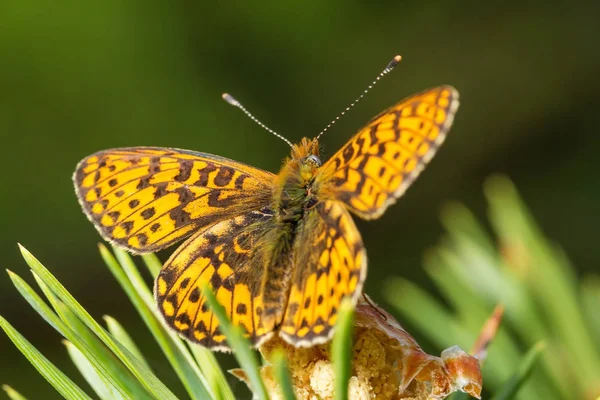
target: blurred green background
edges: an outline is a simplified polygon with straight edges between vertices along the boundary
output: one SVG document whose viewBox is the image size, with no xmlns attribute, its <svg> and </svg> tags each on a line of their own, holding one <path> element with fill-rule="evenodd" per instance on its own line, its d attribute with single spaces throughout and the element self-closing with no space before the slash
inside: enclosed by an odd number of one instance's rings
<svg viewBox="0 0 600 400">
<path fill-rule="evenodd" d="M 119 146 L 162 146 L 186 148 L 222 155 L 275 172 L 290 149 L 219 98 L 222 91 L 230 92 L 265 123 L 294 142 L 317 133 L 373 80 L 395 53 L 404 56 L 400 66 L 323 138 L 326 159 L 371 117 L 399 99 L 437 84 L 453 84 L 461 93 L 461 107 L 446 143 L 427 171 L 401 201 L 376 222 L 357 222 L 369 252 L 370 270 L 365 290 L 377 301 L 383 301 L 379 291 L 382 281 L 393 274 L 426 284 L 421 262 L 423 251 L 437 241 L 443 231 L 438 221 L 440 206 L 449 200 L 459 200 L 483 215 L 482 180 L 491 173 L 504 172 L 512 178 L 548 236 L 562 244 L 581 273 L 600 270 L 600 251 L 597 245 L 597 229 L 600 225 L 600 156 L 600 102 L 599 2 L 476 2 L 308 1 L 288 4 L 271 0 L 256 4 L 241 2 L 94 1 L 2 0 L 0 4 L 0 166 L 3 182 L 0 188 L 0 266 L 21 273 L 26 270 L 15 243 L 20 242 L 33 252 L 95 316 L 114 315 L 134 334 L 142 324 L 97 254 L 98 234 L 83 215 L 74 194 L 70 177 L 78 160 L 96 151 Z M 17 294 L 6 275 L 0 279 L 0 312 L 64 371 L 78 378 L 56 333 L 35 314 Z M 0 335 L 0 383 L 9 383 L 30 398 L 59 398 L 4 336 Z M 161 375 L 162 354 L 147 355 L 154 369 Z M 152 340 L 145 330 L 135 337 L 143 347 Z M 165 380 L 175 379 L 165 366 Z"/>
</svg>

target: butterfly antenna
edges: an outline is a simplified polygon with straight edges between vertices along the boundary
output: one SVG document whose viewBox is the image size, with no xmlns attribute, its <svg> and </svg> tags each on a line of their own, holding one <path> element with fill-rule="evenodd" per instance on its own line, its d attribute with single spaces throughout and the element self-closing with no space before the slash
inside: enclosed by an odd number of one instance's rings
<svg viewBox="0 0 600 400">
<path fill-rule="evenodd" d="M 313 143 L 313 147 L 310 151 L 314 150 L 314 146 L 316 145 L 319 138 L 332 126 L 364 97 L 378 82 L 379 80 L 394 69 L 398 64 L 401 60 L 401 55 L 396 55 L 386 66 L 384 69 L 368 87 L 347 107 L 318 134 L 315 139 Z"/>
<path fill-rule="evenodd" d="M 250 119 L 256 123 L 261 127 L 275 136 L 286 142 L 289 146 L 293 148 L 293 144 L 287 139 L 273 130 L 268 127 L 259 120 L 248 111 L 241 103 L 228 93 L 223 93 L 222 98 L 228 103 L 238 108 L 244 112 Z"/>
</svg>

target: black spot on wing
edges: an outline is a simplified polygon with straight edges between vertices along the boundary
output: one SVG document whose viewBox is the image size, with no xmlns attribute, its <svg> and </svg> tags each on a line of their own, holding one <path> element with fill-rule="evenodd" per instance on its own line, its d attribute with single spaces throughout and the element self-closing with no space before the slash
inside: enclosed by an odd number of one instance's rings
<svg viewBox="0 0 600 400">
<path fill-rule="evenodd" d="M 210 282 L 212 287 L 214 288 L 218 288 L 222 286 L 222 283 L 223 281 L 219 274 L 216 271 L 211 277 Z"/>
<path fill-rule="evenodd" d="M 175 180 L 180 182 L 188 180 L 190 178 L 193 166 L 194 166 L 194 162 L 190 160 L 180 160 L 179 163 L 179 171 L 178 175 L 174 177 Z"/>
<path fill-rule="evenodd" d="M 139 243 L 141 246 L 145 246 L 146 245 L 148 240 L 148 236 L 144 233 L 139 233 L 137 236 Z"/>
<path fill-rule="evenodd" d="M 133 221 L 126 221 L 121 224 L 121 225 L 124 230 L 127 236 L 128 235 L 130 234 L 133 227 Z"/>
<path fill-rule="evenodd" d="M 190 282 L 190 278 L 186 278 L 182 280 L 181 284 L 181 288 L 186 289 Z"/>
<path fill-rule="evenodd" d="M 178 194 L 178 199 L 181 204 L 186 204 L 193 200 L 194 199 L 194 195 L 192 191 L 186 186 L 182 186 L 182 187 L 175 189 L 174 192 Z"/>
<path fill-rule="evenodd" d="M 240 191 L 243 187 L 243 183 L 246 178 L 248 178 L 248 175 L 244 174 L 240 174 L 236 179 L 234 184 L 236 189 L 240 189 Z"/>
<path fill-rule="evenodd" d="M 120 215 L 120 212 L 118 211 L 107 212 L 107 216 L 111 218 L 113 222 L 116 222 Z"/>
<path fill-rule="evenodd" d="M 191 321 L 188 315 L 184 312 L 185 313 L 179 314 L 176 318 L 176 320 L 182 323 L 182 324 L 191 325 Z"/>
<path fill-rule="evenodd" d="M 205 321 L 200 321 L 195 327 L 196 331 L 197 331 L 200 333 L 204 333 L 204 334 L 208 333 L 207 327 L 206 326 L 204 322 Z"/>
<path fill-rule="evenodd" d="M 208 164 L 203 168 L 198 169 L 199 175 L 199 179 L 193 184 L 197 186 L 207 187 L 209 183 L 209 174 L 217 170 L 217 168 L 214 164 L 210 163 L 206 163 Z"/>
<path fill-rule="evenodd" d="M 241 315 L 246 315 L 247 311 L 247 308 L 245 304 L 240 303 L 240 304 L 237 305 L 236 310 L 236 314 Z"/>
<path fill-rule="evenodd" d="M 168 183 L 166 182 L 164 182 L 155 184 L 156 189 L 154 193 L 154 199 L 158 199 L 158 198 L 162 197 L 167 194 L 167 187 Z"/>
<path fill-rule="evenodd" d="M 154 156 L 150 158 L 149 169 L 149 173 L 153 175 L 159 172 L 160 172 L 160 157 L 156 156 Z"/>
<path fill-rule="evenodd" d="M 189 296 L 189 301 L 193 303 L 195 303 L 199 301 L 200 295 L 200 291 L 198 287 L 195 287 L 191 292 Z"/>
<path fill-rule="evenodd" d="M 136 185 L 137 190 L 142 190 L 150 186 L 150 179 L 147 175 L 146 177 L 142 177 L 138 183 L 137 187 Z"/>
<path fill-rule="evenodd" d="M 342 153 L 345 163 L 347 163 L 351 160 L 355 153 L 355 150 L 352 144 L 353 143 L 349 143 L 344 149 Z"/>
<path fill-rule="evenodd" d="M 212 207 L 225 207 L 229 206 L 233 204 L 237 201 L 239 201 L 239 197 L 234 196 L 226 197 L 221 198 L 221 192 L 217 190 L 208 193 L 208 205 Z"/>
<path fill-rule="evenodd" d="M 218 170 L 217 174 L 214 179 L 214 183 L 216 186 L 223 187 L 229 185 L 235 173 L 235 171 L 230 167 L 225 166 L 221 166 Z"/>
<path fill-rule="evenodd" d="M 180 208 L 177 208 L 170 211 L 169 215 L 170 217 L 174 222 L 176 228 L 180 228 L 181 227 L 189 224 L 192 223 L 192 219 L 189 213 Z"/>
<path fill-rule="evenodd" d="M 154 207 L 151 207 L 147 208 L 141 212 L 141 216 L 146 220 L 147 220 L 153 217 L 156 213 L 156 211 Z"/>
</svg>

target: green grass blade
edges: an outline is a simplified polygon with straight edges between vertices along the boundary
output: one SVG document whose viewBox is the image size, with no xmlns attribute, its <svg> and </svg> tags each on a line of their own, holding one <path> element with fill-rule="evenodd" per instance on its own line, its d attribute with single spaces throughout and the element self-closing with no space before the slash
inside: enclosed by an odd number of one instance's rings
<svg viewBox="0 0 600 400">
<path fill-rule="evenodd" d="M 143 261 L 150 273 L 153 279 L 155 279 L 158 275 L 162 267 L 162 263 L 154 253 L 150 254 L 147 254 L 142 256 Z"/>
<path fill-rule="evenodd" d="M 443 297 L 452 305 L 456 313 L 455 321 L 459 322 L 462 328 L 466 329 L 470 334 L 467 343 L 461 341 L 460 345 L 469 345 L 475 341 L 483 323 L 488 317 L 490 313 L 490 305 L 479 296 L 462 278 L 460 274 L 456 273 L 459 267 L 464 266 L 463 259 L 453 252 L 447 249 L 438 249 L 436 253 L 425 258 L 425 268 L 431 278 L 441 292 Z M 505 366 L 516 366 L 521 358 L 521 353 L 518 341 L 506 333 L 504 329 L 500 329 L 494 339 L 494 344 L 490 350 L 490 356 L 496 361 L 486 366 L 486 382 L 498 385 L 509 378 L 511 369 Z M 442 347 L 448 347 L 455 344 L 447 340 Z M 428 323 L 424 320 L 423 325 Z"/>
<path fill-rule="evenodd" d="M 286 359 L 284 352 L 280 349 L 276 349 L 272 354 L 272 364 L 273 368 L 274 376 L 281 390 L 282 395 L 284 400 L 295 400 L 296 398 L 295 394 L 293 390 L 292 382 Z"/>
<path fill-rule="evenodd" d="M 581 296 L 582 310 L 593 334 L 595 343 L 599 345 L 595 349 L 600 353 L 600 313 L 597 311 L 600 310 L 600 277 L 593 275 L 583 280 L 581 287 Z"/>
<path fill-rule="evenodd" d="M 223 400 L 234 400 L 236 399 L 226 378 L 221 367 L 216 358 L 213 352 L 201 346 L 190 343 L 189 348 L 207 380 L 215 395 L 219 394 L 219 398 Z"/>
<path fill-rule="evenodd" d="M 206 285 L 201 288 L 203 294 L 206 298 L 212 310 L 216 316 L 219 322 L 221 330 L 225 336 L 238 362 L 246 373 L 250 381 L 255 396 L 259 399 L 269 399 L 262 379 L 259 372 L 259 367 L 256 355 L 253 351 L 248 341 L 244 338 L 240 327 L 233 325 L 229 320 L 223 307 L 217 301 L 211 289 Z"/>
<path fill-rule="evenodd" d="M 545 237 L 520 197 L 511 181 L 502 176 L 489 178 L 484 187 L 490 206 L 490 219 L 498 234 L 504 253 L 509 254 L 508 265 L 515 269 L 524 268 L 522 274 L 549 326 L 551 326 L 550 339 L 560 342 L 568 357 L 559 357 L 559 352 L 549 352 L 544 356 L 544 360 L 550 360 L 554 376 L 553 380 L 560 385 L 564 397 L 572 396 L 582 398 L 597 388 L 597 378 L 600 374 L 600 357 L 596 351 L 589 351 L 597 347 L 581 309 L 578 280 L 574 269 L 565 255 Z M 571 380 L 560 379 L 574 370 L 578 371 Z"/>
<path fill-rule="evenodd" d="M 489 314 L 490 305 L 482 301 L 471 287 L 465 283 L 450 265 L 461 264 L 462 261 L 459 256 L 449 249 L 439 247 L 435 251 L 431 251 L 424 259 L 424 268 L 427 273 L 436 286 L 441 292 L 443 297 L 447 300 L 460 317 L 462 324 L 473 333 L 478 331 L 481 325 L 481 321 L 486 319 Z"/>
<path fill-rule="evenodd" d="M 3 385 L 2 387 L 3 389 L 11 400 L 27 400 L 26 398 L 19 393 L 14 389 L 8 385 Z"/>
<path fill-rule="evenodd" d="M 507 400 L 514 399 L 520 388 L 529 377 L 537 361 L 542 354 L 546 346 L 544 342 L 538 342 L 527 352 L 518 368 L 516 372 L 495 394 L 492 398 L 492 400 Z"/>
<path fill-rule="evenodd" d="M 65 335 L 61 327 L 62 323 L 57 325 L 55 315 L 37 293 L 19 276 L 10 270 L 6 270 L 13 284 L 22 296 L 43 319 L 48 324 L 63 336 Z"/>
<path fill-rule="evenodd" d="M 114 249 L 117 260 L 104 245 L 100 245 L 100 251 L 103 259 L 130 299 L 138 312 L 153 335 L 192 399 L 203 399 L 210 398 L 213 393 L 209 393 L 208 383 L 188 350 L 180 339 L 174 334 L 166 329 L 159 319 L 154 310 L 154 303 L 153 296 L 143 280 L 131 258 L 125 251 Z"/>
<path fill-rule="evenodd" d="M 488 254 L 496 254 L 496 250 L 495 245 L 490 236 L 483 226 L 479 223 L 473 213 L 462 204 L 452 202 L 444 205 L 441 214 L 441 222 L 454 240 L 460 240 L 464 238 L 475 242 L 476 247 Z"/>
<path fill-rule="evenodd" d="M 161 399 L 176 399 L 175 395 L 143 364 L 136 359 L 126 348 L 119 343 L 97 322 L 90 315 L 73 297 L 55 277 L 27 250 L 20 245 L 21 252 L 27 263 L 58 297 L 63 302 L 77 315 L 79 319 L 87 325 L 90 330 L 96 334 L 125 365 L 153 396 Z"/>
<path fill-rule="evenodd" d="M 451 400 L 468 400 L 472 398 L 471 396 L 463 392 L 455 392 L 446 399 Z"/>
<path fill-rule="evenodd" d="M 395 308 L 421 332 L 439 347 L 444 348 L 448 342 L 465 347 L 471 346 L 473 334 L 467 330 L 455 320 L 454 316 L 448 311 L 447 307 L 444 306 L 432 296 L 410 281 L 400 278 L 392 278 L 384 285 L 383 292 L 384 296 L 389 303 Z"/>
<path fill-rule="evenodd" d="M 336 328 L 332 343 L 332 361 L 335 374 L 335 379 L 334 400 L 344 400 L 348 398 L 348 385 L 351 374 L 352 342 L 353 332 L 353 307 L 349 301 L 344 300 L 340 306 Z"/>
<path fill-rule="evenodd" d="M 84 378 L 90 385 L 101 400 L 123 399 L 125 398 L 115 391 L 103 380 L 90 362 L 78 348 L 70 342 L 65 339 L 63 342 L 71 359 Z"/>
<path fill-rule="evenodd" d="M 148 287 L 129 253 L 123 250 L 113 246 L 113 253 L 116 260 L 125 274 L 135 292 L 144 303 L 148 310 L 152 310 L 156 307 L 153 294 Z M 100 250 L 102 255 L 107 252 L 110 254 L 110 251 L 104 245 L 100 245 Z"/>
<path fill-rule="evenodd" d="M 85 343 L 87 351 L 88 357 L 104 367 L 109 375 L 119 382 L 129 396 L 139 399 L 149 398 L 148 393 L 140 383 L 121 362 L 116 359 L 114 355 L 70 309 L 63 302 L 62 303 L 34 271 L 32 273 L 38 284 L 60 318 L 77 336 L 78 340 L 72 344 L 80 347 L 80 342 Z M 108 387 L 112 387 L 111 382 L 105 379 L 102 373 L 100 377 Z M 110 389 L 114 391 L 119 389 Z"/>
<path fill-rule="evenodd" d="M 91 399 L 86 393 L 44 356 L 11 325 L 4 318 L 0 316 L 0 326 L 20 351 L 49 383 L 64 397 L 68 399 Z"/>
<path fill-rule="evenodd" d="M 113 375 L 110 370 L 111 365 L 105 365 L 99 361 L 95 354 L 85 342 L 66 324 L 61 319 L 23 279 L 10 271 L 8 271 L 11 280 L 19 292 L 38 314 L 60 333 L 64 337 L 76 345 L 94 365 L 107 384 L 111 385 L 123 396 L 130 394 L 125 383 L 123 381 L 121 376 Z"/>
<path fill-rule="evenodd" d="M 145 364 L 149 369 L 150 367 L 142 353 L 137 346 L 130 336 L 120 323 L 115 319 L 107 315 L 103 316 L 103 318 L 107 325 L 108 331 L 141 362 Z"/>
</svg>

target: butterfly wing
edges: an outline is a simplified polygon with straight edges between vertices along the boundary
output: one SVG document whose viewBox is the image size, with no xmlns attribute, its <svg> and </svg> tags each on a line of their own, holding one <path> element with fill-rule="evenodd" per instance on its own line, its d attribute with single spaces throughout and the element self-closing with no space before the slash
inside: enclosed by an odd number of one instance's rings
<svg viewBox="0 0 600 400">
<path fill-rule="evenodd" d="M 154 252 L 163 249 L 189 235 L 195 230 L 212 225 L 216 222 L 255 209 L 259 209 L 269 202 L 274 174 L 224 158 L 204 153 L 174 149 L 142 147 L 109 150 L 96 153 L 82 160 L 77 167 L 73 178 L 78 198 L 86 214 L 96 227 L 104 239 L 136 253 Z"/>
<path fill-rule="evenodd" d="M 234 325 L 243 327 L 251 343 L 257 346 L 272 335 L 276 326 L 264 326 L 261 319 L 262 309 L 262 273 L 264 266 L 261 247 L 258 243 L 272 223 L 272 212 L 266 207 L 259 211 L 253 211 L 218 223 L 196 233 L 177 249 L 163 267 L 155 283 L 155 296 L 159 309 L 167 324 L 181 335 L 192 341 L 214 350 L 229 350 L 224 335 L 220 332 L 218 320 L 210 309 L 201 289 L 206 284 L 215 294 L 218 301 L 225 309 L 227 315 Z"/>
<path fill-rule="evenodd" d="M 387 207 L 395 202 L 413 182 L 431 159 L 444 140 L 453 121 L 458 105 L 458 93 L 452 86 L 440 86 L 408 98 L 389 108 L 374 119 L 329 160 L 324 164 L 318 177 L 323 183 L 322 195 L 326 198 L 340 200 L 345 203 L 352 212 L 365 219 L 372 219 L 380 217 Z"/>
<path fill-rule="evenodd" d="M 296 347 L 306 347 L 328 341 L 332 335 L 340 304 L 344 297 L 349 297 L 355 302 L 360 294 L 366 275 L 367 262 L 366 254 L 360 234 L 344 205 L 336 201 L 324 201 L 309 210 L 295 240 L 294 255 L 295 270 L 292 277 L 290 294 L 280 332 L 283 339 Z"/>
</svg>

